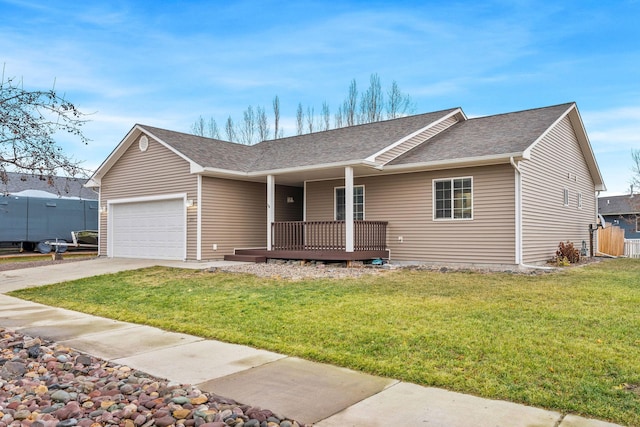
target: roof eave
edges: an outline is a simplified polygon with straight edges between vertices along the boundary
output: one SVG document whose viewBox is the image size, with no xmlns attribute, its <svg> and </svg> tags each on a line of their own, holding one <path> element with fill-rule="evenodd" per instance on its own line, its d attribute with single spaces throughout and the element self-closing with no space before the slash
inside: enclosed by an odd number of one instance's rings
<svg viewBox="0 0 640 427">
<path fill-rule="evenodd" d="M 435 170 L 492 165 L 510 163 L 512 158 L 517 161 L 527 159 L 521 151 L 516 153 L 505 153 L 497 155 L 492 155 L 442 160 L 395 165 L 385 165 L 381 170 L 388 172 L 394 172 L 418 170 Z"/>
<path fill-rule="evenodd" d="M 584 157 L 593 180 L 596 191 L 606 191 L 606 187 L 597 163 L 583 122 L 577 108 L 576 104 L 572 103 L 566 111 L 558 117 L 556 121 L 543 132 L 524 152 L 525 158 L 530 158 L 533 148 L 562 120 L 567 116 L 571 122 Z"/>
<path fill-rule="evenodd" d="M 256 171 L 247 173 L 250 176 L 261 176 L 285 174 L 297 173 L 338 168 L 363 166 L 380 169 L 382 167 L 379 164 L 365 159 L 359 160 L 352 160 L 339 162 L 327 163 L 303 166 L 268 170 Z"/>
<path fill-rule="evenodd" d="M 612 216 L 631 215 L 638 215 L 638 213 L 636 212 L 607 212 L 605 213 L 600 211 L 599 213 L 604 216 Z"/>
</svg>

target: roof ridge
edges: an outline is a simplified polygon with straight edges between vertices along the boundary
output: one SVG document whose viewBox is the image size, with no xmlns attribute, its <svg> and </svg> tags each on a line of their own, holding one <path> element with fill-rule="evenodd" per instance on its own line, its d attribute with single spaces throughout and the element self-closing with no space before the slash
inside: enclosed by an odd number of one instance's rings
<svg viewBox="0 0 640 427">
<path fill-rule="evenodd" d="M 230 144 L 244 146 L 248 146 L 248 145 L 231 141 L 203 136 L 191 133 L 181 131 L 177 131 L 169 129 L 148 125 L 138 123 L 134 126 L 140 127 L 144 129 L 154 129 L 166 132 L 170 132 L 176 134 L 184 135 L 205 140 L 212 141 L 220 142 Z"/>
<path fill-rule="evenodd" d="M 416 114 L 399 117 L 371 122 L 354 124 L 354 125 L 318 131 L 297 135 L 293 135 L 281 138 L 264 140 L 253 145 L 258 145 L 263 143 L 270 142 L 279 141 L 302 137 L 308 135 L 316 135 L 324 133 L 329 133 L 367 126 L 386 123 L 409 118 L 416 118 L 416 117 L 454 111 L 458 109 L 462 110 L 462 107 L 454 107 L 445 109 L 427 112 L 426 113 Z"/>
<path fill-rule="evenodd" d="M 542 107 L 538 107 L 515 111 L 500 113 L 481 116 L 470 118 L 467 121 L 475 120 L 480 119 L 484 119 L 494 117 L 504 116 L 536 111 L 543 110 L 566 106 L 567 108 L 571 106 L 577 104 L 574 102 L 567 102 L 569 103 L 564 103 L 548 106 Z"/>
</svg>

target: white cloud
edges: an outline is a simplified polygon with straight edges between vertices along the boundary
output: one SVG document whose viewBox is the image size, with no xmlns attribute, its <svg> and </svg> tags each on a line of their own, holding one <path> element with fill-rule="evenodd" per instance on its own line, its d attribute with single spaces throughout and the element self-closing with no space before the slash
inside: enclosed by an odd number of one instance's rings
<svg viewBox="0 0 640 427">
<path fill-rule="evenodd" d="M 626 107 L 619 107 L 606 110 L 582 112 L 583 120 L 593 146 L 596 153 L 611 152 L 623 152 L 630 153 L 630 149 L 640 149 L 640 106 L 630 106 Z"/>
</svg>

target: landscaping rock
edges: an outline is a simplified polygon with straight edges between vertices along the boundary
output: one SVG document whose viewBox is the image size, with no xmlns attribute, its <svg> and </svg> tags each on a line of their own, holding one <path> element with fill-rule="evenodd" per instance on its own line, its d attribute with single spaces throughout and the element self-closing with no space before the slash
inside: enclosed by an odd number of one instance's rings
<svg viewBox="0 0 640 427">
<path fill-rule="evenodd" d="M 263 424 L 275 427 L 301 427 L 295 420 L 281 419 L 268 410 L 241 405 L 232 400 L 204 392 L 192 386 L 165 381 L 127 367 L 109 362 L 81 353 L 60 345 L 35 338 L 23 336 L 11 330 L 0 328 L 0 363 L 4 362 L 0 371 L 0 426 L 61 427 L 95 427 L 108 425 L 126 427 L 168 427 L 173 426 L 196 427 L 259 426 Z"/>
</svg>

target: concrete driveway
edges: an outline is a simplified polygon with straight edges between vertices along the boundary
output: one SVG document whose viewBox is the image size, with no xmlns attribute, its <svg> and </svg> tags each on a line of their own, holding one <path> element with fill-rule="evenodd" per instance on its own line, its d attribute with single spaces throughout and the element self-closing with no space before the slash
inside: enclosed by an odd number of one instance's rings
<svg viewBox="0 0 640 427">
<path fill-rule="evenodd" d="M 5 293 L 19 289 L 63 282 L 82 278 L 159 265 L 180 268 L 202 269 L 227 265 L 237 265 L 237 262 L 220 261 L 200 262 L 191 262 L 120 258 L 97 258 L 67 263 L 62 263 L 24 269 L 4 271 L 0 272 L 0 293 Z"/>
</svg>

